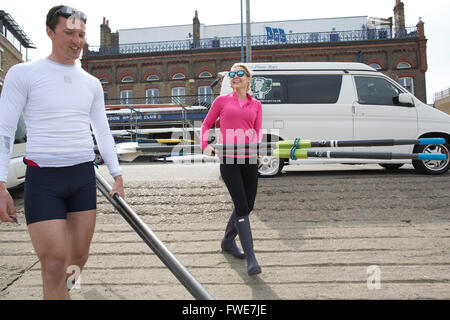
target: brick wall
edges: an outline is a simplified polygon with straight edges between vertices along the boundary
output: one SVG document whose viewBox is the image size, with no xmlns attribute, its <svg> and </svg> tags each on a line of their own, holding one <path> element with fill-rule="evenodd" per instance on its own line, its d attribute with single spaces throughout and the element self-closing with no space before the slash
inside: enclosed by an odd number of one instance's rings
<svg viewBox="0 0 450 320">
<path fill-rule="evenodd" d="M 0 77 L 0 94 L 2 89 L 4 80 L 7 72 L 13 65 L 23 62 L 23 58 L 21 53 L 0 33 L 0 50 L 1 54 Z"/>
<path fill-rule="evenodd" d="M 216 50 L 200 50 L 181 52 L 143 54 L 116 58 L 90 58 L 83 61 L 88 72 L 98 77 L 101 72 L 108 74 L 111 79 L 111 83 L 104 85 L 110 99 L 118 99 L 120 95 L 120 89 L 119 76 L 125 72 L 131 72 L 135 77 L 136 81 L 132 84 L 135 97 L 145 97 L 145 87 L 150 84 L 159 89 L 159 96 L 171 96 L 171 87 L 182 85 L 186 88 L 186 95 L 196 95 L 199 86 L 204 86 L 208 80 L 211 84 L 219 72 L 227 70 L 236 62 L 240 62 L 240 48 L 226 49 Z M 421 70 L 420 52 L 419 41 L 393 41 L 389 41 L 326 43 L 311 45 L 289 45 L 258 48 L 253 48 L 252 61 L 257 62 L 303 61 L 308 62 L 328 61 L 333 62 L 357 62 L 361 61 L 367 64 L 377 62 L 384 67 L 381 71 L 395 80 L 400 76 L 411 76 L 414 80 L 414 93 L 421 101 L 426 102 L 425 72 Z M 175 70 L 183 70 L 188 77 L 184 80 L 171 80 L 170 76 Z M 206 79 L 200 79 L 196 77 L 200 70 L 210 69 L 214 78 Z M 160 75 L 160 81 L 147 82 L 144 75 L 154 72 Z M 402 61 L 410 63 L 411 69 L 398 69 L 397 64 Z M 214 93 L 219 94 L 220 86 L 215 86 Z"/>
<path fill-rule="evenodd" d="M 448 96 L 442 99 L 438 100 L 435 101 L 435 108 L 440 110 L 448 114 L 450 114 L 450 96 Z"/>
</svg>

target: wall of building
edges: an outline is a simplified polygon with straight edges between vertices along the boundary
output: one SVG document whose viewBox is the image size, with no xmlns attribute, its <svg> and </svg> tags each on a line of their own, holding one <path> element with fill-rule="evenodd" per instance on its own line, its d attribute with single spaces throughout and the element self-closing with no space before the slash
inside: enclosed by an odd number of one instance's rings
<svg viewBox="0 0 450 320">
<path fill-rule="evenodd" d="M 23 62 L 23 58 L 21 53 L 17 50 L 15 46 L 13 45 L 0 33 L 0 52 L 1 56 L 0 67 L 0 94 L 2 89 L 4 79 L 8 70 L 14 65 L 18 63 Z"/>
<path fill-rule="evenodd" d="M 436 109 L 440 110 L 448 114 L 450 114 L 450 96 L 447 96 L 443 98 L 435 101 L 434 105 Z"/>
<path fill-rule="evenodd" d="M 171 96 L 171 89 L 175 86 L 182 86 L 186 88 L 186 95 L 196 95 L 198 87 L 211 84 L 219 72 L 227 70 L 236 62 L 240 62 L 240 48 L 234 49 L 208 50 L 180 53 L 171 53 L 153 54 L 149 56 L 136 56 L 118 59 L 90 60 L 87 66 L 88 72 L 99 78 L 106 78 L 109 83 L 104 85 L 110 99 L 120 99 L 120 90 L 132 88 L 135 97 L 145 97 L 145 88 L 158 88 L 160 96 Z M 415 94 L 421 101 L 426 101 L 425 75 L 420 69 L 418 45 L 415 41 L 392 42 L 388 41 L 384 43 L 376 42 L 369 43 L 365 42 L 331 44 L 321 44 L 313 47 L 307 46 L 279 46 L 259 48 L 253 48 L 253 62 L 268 62 L 297 61 L 314 62 L 319 61 L 328 62 L 362 62 L 368 64 L 377 63 L 382 67 L 380 71 L 397 81 L 399 77 L 409 76 L 414 79 Z M 171 80 L 171 75 L 177 72 L 181 72 L 186 75 L 186 80 Z M 203 71 L 208 71 L 214 76 L 210 79 L 199 79 L 198 75 Z M 411 69 L 398 69 L 396 65 L 405 60 L 411 65 Z M 160 80 L 152 82 L 145 81 L 150 74 L 156 74 Z M 134 83 L 121 83 L 122 78 L 128 75 L 134 79 Z M 217 87 L 214 93 L 218 93 Z"/>
</svg>

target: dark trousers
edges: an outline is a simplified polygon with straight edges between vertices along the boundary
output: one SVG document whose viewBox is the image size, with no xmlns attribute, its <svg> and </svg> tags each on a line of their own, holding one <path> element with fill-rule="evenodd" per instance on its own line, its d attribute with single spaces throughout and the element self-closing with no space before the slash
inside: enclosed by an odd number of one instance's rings
<svg viewBox="0 0 450 320">
<path fill-rule="evenodd" d="M 257 192 L 258 176 L 258 164 L 220 164 L 220 172 L 224 182 L 229 192 L 235 207 L 237 217 L 247 216 L 253 209 Z"/>
</svg>

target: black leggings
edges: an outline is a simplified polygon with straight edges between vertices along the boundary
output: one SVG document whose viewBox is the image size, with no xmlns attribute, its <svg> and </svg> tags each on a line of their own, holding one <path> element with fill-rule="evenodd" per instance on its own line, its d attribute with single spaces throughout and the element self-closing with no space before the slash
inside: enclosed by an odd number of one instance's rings
<svg viewBox="0 0 450 320">
<path fill-rule="evenodd" d="M 233 201 L 237 216 L 247 216 L 253 209 L 257 192 L 258 176 L 258 164 L 220 164 L 220 173 Z"/>
</svg>

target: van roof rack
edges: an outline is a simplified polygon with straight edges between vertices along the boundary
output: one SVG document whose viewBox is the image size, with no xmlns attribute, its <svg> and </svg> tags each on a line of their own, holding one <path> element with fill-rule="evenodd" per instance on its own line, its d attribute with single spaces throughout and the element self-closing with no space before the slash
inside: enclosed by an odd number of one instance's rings
<svg viewBox="0 0 450 320">
<path fill-rule="evenodd" d="M 263 71 L 267 70 L 280 71 L 299 70 L 308 71 L 320 70 L 327 71 L 343 71 L 347 73 L 350 71 L 377 71 L 369 66 L 363 63 L 345 62 L 272 62 L 264 62 L 262 63 L 248 63 L 249 68 L 255 71 Z"/>
</svg>

